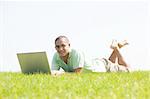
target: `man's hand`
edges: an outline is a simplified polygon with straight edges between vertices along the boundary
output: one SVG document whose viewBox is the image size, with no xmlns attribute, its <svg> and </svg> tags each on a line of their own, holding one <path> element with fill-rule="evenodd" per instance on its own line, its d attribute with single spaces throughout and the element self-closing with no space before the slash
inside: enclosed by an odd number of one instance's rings
<svg viewBox="0 0 150 99">
<path fill-rule="evenodd" d="M 82 67 L 81 67 L 74 69 L 75 73 L 81 73 L 82 71 Z"/>
<path fill-rule="evenodd" d="M 65 74 L 65 72 L 59 71 L 53 71 L 51 72 L 52 76 L 59 76 Z"/>
</svg>

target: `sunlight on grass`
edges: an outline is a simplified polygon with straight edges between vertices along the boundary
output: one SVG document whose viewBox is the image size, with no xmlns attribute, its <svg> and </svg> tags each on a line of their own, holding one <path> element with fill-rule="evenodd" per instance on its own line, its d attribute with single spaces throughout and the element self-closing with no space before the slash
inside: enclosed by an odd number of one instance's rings
<svg viewBox="0 0 150 99">
<path fill-rule="evenodd" d="M 149 86 L 150 78 L 150 72 L 148 71 L 138 71 L 140 72 L 124 73 L 95 73 L 75 74 L 66 74 L 61 76 L 55 77 L 52 76 L 47 74 L 41 74 L 27 75 L 20 73 L 0 73 L 0 98 L 11 98 L 9 99 L 16 98 L 70 98 L 72 99 L 77 98 L 75 99 L 84 98 L 90 98 L 88 99 L 95 98 L 110 98 L 108 99 L 117 98 L 126 98 L 124 99 L 133 98 L 150 98 L 150 84 Z"/>
</svg>

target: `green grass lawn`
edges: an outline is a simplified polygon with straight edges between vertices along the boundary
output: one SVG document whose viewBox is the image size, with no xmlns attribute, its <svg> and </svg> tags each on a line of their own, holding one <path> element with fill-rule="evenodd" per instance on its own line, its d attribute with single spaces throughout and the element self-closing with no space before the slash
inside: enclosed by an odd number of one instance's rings
<svg viewBox="0 0 150 99">
<path fill-rule="evenodd" d="M 60 76 L 56 77 L 46 74 L 41 74 L 27 75 L 20 73 L 0 73 L 0 98 L 5 99 L 10 98 L 8 99 L 21 98 L 35 98 L 35 99 L 39 98 L 46 99 L 44 98 L 59 99 L 59 98 L 66 99 L 81 99 L 85 98 L 90 99 L 99 99 L 97 98 L 103 99 L 101 98 L 113 99 L 118 98 L 118 99 L 122 98 L 129 99 L 150 99 L 150 71 L 137 71 L 139 72 L 123 73 L 94 73 L 74 74 L 67 74 Z"/>
</svg>

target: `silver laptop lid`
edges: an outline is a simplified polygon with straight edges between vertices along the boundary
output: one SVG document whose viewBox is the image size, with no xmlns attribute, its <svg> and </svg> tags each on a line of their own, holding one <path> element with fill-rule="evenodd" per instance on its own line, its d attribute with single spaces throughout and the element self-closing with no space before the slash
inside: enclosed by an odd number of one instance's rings
<svg viewBox="0 0 150 99">
<path fill-rule="evenodd" d="M 29 74 L 32 73 L 30 74 L 35 73 L 50 73 L 50 69 L 47 56 L 46 53 L 47 52 L 33 52 L 29 53 L 18 53 L 17 56 L 20 64 L 21 70 L 23 73 L 27 73 Z"/>
</svg>

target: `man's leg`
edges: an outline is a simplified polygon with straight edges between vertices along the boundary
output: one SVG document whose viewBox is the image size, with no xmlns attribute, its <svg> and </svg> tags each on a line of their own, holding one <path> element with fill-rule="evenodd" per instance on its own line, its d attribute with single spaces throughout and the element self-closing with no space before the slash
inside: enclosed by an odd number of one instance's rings
<svg viewBox="0 0 150 99">
<path fill-rule="evenodd" d="M 118 59 L 118 64 L 116 64 L 107 59 L 104 58 L 102 59 L 105 65 L 105 68 L 107 72 L 129 72 L 129 68 L 127 64 L 124 60 L 122 56 L 118 50 L 114 50 L 114 55 L 115 53 Z"/>
<path fill-rule="evenodd" d="M 128 66 L 123 57 L 119 51 L 120 50 L 116 48 L 115 47 L 114 52 L 116 55 L 118 60 L 118 64 L 121 65 L 125 66 L 126 68 Z"/>
<path fill-rule="evenodd" d="M 108 60 L 104 58 L 103 58 L 105 65 L 106 71 L 109 72 L 117 72 L 118 71 L 129 72 L 128 66 L 126 62 L 124 61 L 123 57 L 120 52 L 119 49 L 123 47 L 125 45 L 127 45 L 127 43 L 122 44 L 118 43 L 119 44 L 116 43 L 115 45 L 117 46 L 112 46 L 110 47 L 114 50 L 113 51 Z M 117 64 L 113 64 L 117 61 L 115 60 L 118 59 L 118 63 Z"/>
<path fill-rule="evenodd" d="M 127 64 L 124 60 L 123 57 L 119 51 L 119 49 L 125 46 L 126 45 L 128 45 L 127 41 L 125 40 L 119 43 L 118 44 L 116 40 L 115 39 L 112 43 L 112 45 L 110 46 L 113 50 L 112 54 L 110 55 L 109 60 L 113 63 L 117 62 L 116 61 L 117 58 L 118 60 L 118 64 L 120 65 L 127 66 Z"/>
<path fill-rule="evenodd" d="M 117 58 L 117 55 L 115 51 L 113 49 L 113 51 L 110 56 L 109 59 L 112 63 L 115 63 Z"/>
</svg>

